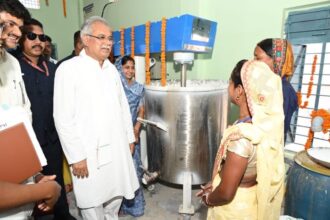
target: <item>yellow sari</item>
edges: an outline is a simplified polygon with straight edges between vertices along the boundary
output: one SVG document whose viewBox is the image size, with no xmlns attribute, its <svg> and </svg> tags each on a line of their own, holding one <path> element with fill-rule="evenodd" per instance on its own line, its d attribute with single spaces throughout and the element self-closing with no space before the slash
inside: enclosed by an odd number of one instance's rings
<svg viewBox="0 0 330 220">
<path fill-rule="evenodd" d="M 226 158 L 227 148 L 230 142 L 243 138 L 250 140 L 253 145 L 256 145 L 257 157 L 257 185 L 247 188 L 238 188 L 233 201 L 226 205 L 213 207 L 209 207 L 207 220 L 234 219 L 257 219 L 261 220 L 265 219 L 270 220 L 274 219 L 279 220 L 281 205 L 283 199 L 285 170 L 283 152 L 283 133 L 284 123 L 282 86 L 280 77 L 272 72 L 266 64 L 258 61 L 248 61 L 244 65 L 241 71 L 241 77 L 248 103 L 249 109 L 252 115 L 252 123 L 242 123 L 234 125 L 225 130 L 215 161 L 214 165 L 212 185 L 213 189 L 221 183 L 220 177 L 221 163 Z"/>
<path fill-rule="evenodd" d="M 70 168 L 67 161 L 65 157 L 64 156 L 63 163 L 63 173 L 64 185 L 67 187 L 72 185 L 72 180 L 71 175 Z M 71 189 L 72 191 L 72 188 Z"/>
</svg>

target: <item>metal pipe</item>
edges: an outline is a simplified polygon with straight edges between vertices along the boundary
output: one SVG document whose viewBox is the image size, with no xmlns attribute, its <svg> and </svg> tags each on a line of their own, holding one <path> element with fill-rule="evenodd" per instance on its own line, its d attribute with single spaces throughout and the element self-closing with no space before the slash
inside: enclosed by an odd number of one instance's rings
<svg viewBox="0 0 330 220">
<path fill-rule="evenodd" d="M 181 87 L 186 87 L 186 83 L 187 77 L 186 78 L 187 63 L 182 63 L 181 74 L 180 83 L 181 81 Z"/>
</svg>

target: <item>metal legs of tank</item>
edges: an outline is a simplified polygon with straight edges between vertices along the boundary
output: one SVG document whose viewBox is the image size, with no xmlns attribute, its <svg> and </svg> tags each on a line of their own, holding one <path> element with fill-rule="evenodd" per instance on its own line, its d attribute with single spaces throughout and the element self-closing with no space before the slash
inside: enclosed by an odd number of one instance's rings
<svg viewBox="0 0 330 220">
<path fill-rule="evenodd" d="M 192 177 L 191 172 L 186 172 L 184 173 L 183 190 L 183 203 L 179 208 L 179 213 L 184 214 L 188 214 L 193 215 L 195 211 L 194 208 L 194 207 L 191 202 L 192 186 Z"/>
</svg>

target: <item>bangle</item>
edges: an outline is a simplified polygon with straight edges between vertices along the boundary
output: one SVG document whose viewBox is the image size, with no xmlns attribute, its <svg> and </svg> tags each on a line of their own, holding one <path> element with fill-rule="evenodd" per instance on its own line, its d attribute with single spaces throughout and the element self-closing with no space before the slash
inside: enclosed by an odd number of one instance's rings
<svg viewBox="0 0 330 220">
<path fill-rule="evenodd" d="M 215 206 L 211 204 L 209 200 L 209 194 L 210 196 L 209 192 L 206 196 L 205 203 L 207 206 Z"/>
<path fill-rule="evenodd" d="M 36 183 L 38 182 L 36 181 L 38 176 L 43 175 L 43 174 L 39 172 L 33 176 L 33 180 L 35 184 Z"/>
</svg>

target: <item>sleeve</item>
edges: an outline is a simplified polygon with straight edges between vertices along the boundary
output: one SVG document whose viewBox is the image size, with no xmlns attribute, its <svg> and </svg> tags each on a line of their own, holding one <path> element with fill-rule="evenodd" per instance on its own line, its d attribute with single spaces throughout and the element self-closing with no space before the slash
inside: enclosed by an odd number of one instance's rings
<svg viewBox="0 0 330 220">
<path fill-rule="evenodd" d="M 290 124 L 293 113 L 297 110 L 298 106 L 298 102 L 296 93 L 292 86 L 288 81 L 284 79 L 284 81 L 282 78 L 282 82 L 283 100 L 283 107 L 285 119 L 284 124 L 284 129 L 285 135 L 289 129 Z"/>
<path fill-rule="evenodd" d="M 61 141 L 62 147 L 69 164 L 75 163 L 83 160 L 87 158 L 85 148 L 78 132 L 77 122 L 75 110 L 76 106 L 72 104 L 77 102 L 75 95 L 76 81 L 75 74 L 71 65 L 67 65 L 71 63 L 63 63 L 57 70 L 55 75 L 54 94 L 54 117 L 55 125 Z"/>
<path fill-rule="evenodd" d="M 252 155 L 253 151 L 253 146 L 251 142 L 247 139 L 246 138 L 242 138 L 240 139 L 235 141 L 231 141 L 228 146 L 227 150 L 240 156 L 245 158 L 249 158 Z"/>
<path fill-rule="evenodd" d="M 32 118 L 31 105 L 30 101 L 27 95 L 24 82 L 22 78 L 22 76 L 20 76 L 20 80 L 19 83 L 20 89 L 22 93 L 22 98 L 23 106 L 26 112 L 28 113 L 30 121 L 32 122 Z"/>
<path fill-rule="evenodd" d="M 29 98 L 28 98 L 24 82 L 22 76 L 22 71 L 19 62 L 15 59 L 17 58 L 12 57 L 15 67 L 16 65 L 15 77 L 18 83 L 19 89 L 21 93 L 22 101 L 22 106 L 28 114 L 30 120 L 32 123 L 32 119 L 31 104 Z"/>
<path fill-rule="evenodd" d="M 129 106 L 127 98 L 125 92 L 123 88 L 119 74 L 116 68 L 113 69 L 118 73 L 116 75 L 115 73 L 117 83 L 115 84 L 119 85 L 117 87 L 118 89 L 120 105 L 123 119 L 126 130 L 126 134 L 128 139 L 128 142 L 131 143 L 135 142 L 135 137 L 133 129 L 132 117 L 131 115 Z"/>
<path fill-rule="evenodd" d="M 144 86 L 141 93 L 141 98 L 139 102 L 139 107 L 146 105 L 145 104 L 145 91 Z"/>
</svg>

